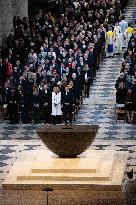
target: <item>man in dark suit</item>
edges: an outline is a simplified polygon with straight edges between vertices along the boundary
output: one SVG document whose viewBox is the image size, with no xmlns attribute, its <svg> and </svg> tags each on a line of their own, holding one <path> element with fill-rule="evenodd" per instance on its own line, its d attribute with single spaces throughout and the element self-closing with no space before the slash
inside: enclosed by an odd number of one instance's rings
<svg viewBox="0 0 136 205">
<path fill-rule="evenodd" d="M 4 115 L 6 118 L 8 114 L 7 110 L 7 106 L 9 103 L 11 99 L 11 87 L 9 82 L 7 81 L 4 85 L 4 87 L 2 89 L 2 103 L 4 107 Z"/>
<path fill-rule="evenodd" d="M 28 99 L 20 89 L 19 94 L 19 110 L 21 114 L 20 117 L 21 122 L 25 124 L 28 123 L 29 119 L 28 114 Z"/>
<path fill-rule="evenodd" d="M 13 75 L 12 82 L 15 88 L 15 90 L 18 86 L 20 81 L 19 80 L 19 74 L 17 68 L 18 67 L 14 67 L 13 71 Z"/>
<path fill-rule="evenodd" d="M 80 82 L 78 78 L 77 77 L 76 73 L 73 73 L 72 75 L 73 89 L 74 103 L 75 105 L 79 105 L 80 95 L 81 91 L 80 93 Z"/>
<path fill-rule="evenodd" d="M 91 81 L 91 75 L 90 70 L 88 66 L 88 64 L 86 64 L 84 70 L 84 78 L 85 92 L 85 97 L 87 97 L 88 99 L 89 95 Z"/>
<path fill-rule="evenodd" d="M 9 116 L 9 118 L 10 124 L 19 123 L 18 108 L 18 103 L 17 94 L 15 90 L 11 90 L 11 95 L 10 100 L 7 106 L 7 112 Z"/>
<path fill-rule="evenodd" d="M 41 96 L 38 88 L 35 88 L 32 95 L 32 114 L 33 112 L 32 117 L 34 123 L 39 123 L 40 121 L 40 115 L 41 103 L 42 105 L 41 100 Z"/>
<path fill-rule="evenodd" d="M 57 69 L 56 69 L 59 76 L 62 77 L 65 72 L 65 67 L 63 61 L 60 66 L 59 65 Z"/>
<path fill-rule="evenodd" d="M 2 89 L 2 103 L 6 105 L 10 102 L 11 96 L 11 88 L 9 83 L 7 81 L 4 85 L 4 87 Z"/>
<path fill-rule="evenodd" d="M 20 77 L 23 73 L 24 69 L 20 62 L 20 60 L 17 60 L 15 66 L 16 68 L 17 66 L 17 71 Z"/>
<path fill-rule="evenodd" d="M 73 94 L 71 90 L 70 92 L 69 86 L 66 86 L 64 93 L 62 95 L 62 101 L 63 109 L 62 107 L 63 114 L 63 118 L 65 122 L 66 125 L 67 123 L 68 120 L 71 125 L 72 123 L 72 117 L 73 105 L 74 101 L 73 98 Z"/>
<path fill-rule="evenodd" d="M 78 77 L 80 84 L 79 82 L 80 95 L 82 91 L 83 90 L 84 82 L 84 74 L 83 69 L 82 71 L 80 67 L 77 67 L 76 71 L 77 79 Z"/>
<path fill-rule="evenodd" d="M 45 84 L 44 87 L 44 89 L 42 93 L 42 108 L 43 112 L 41 113 L 43 113 L 43 117 L 44 123 L 50 123 L 51 121 L 51 99 L 52 95 L 51 97 L 51 92 L 49 88 L 48 89 L 48 84 Z"/>
</svg>

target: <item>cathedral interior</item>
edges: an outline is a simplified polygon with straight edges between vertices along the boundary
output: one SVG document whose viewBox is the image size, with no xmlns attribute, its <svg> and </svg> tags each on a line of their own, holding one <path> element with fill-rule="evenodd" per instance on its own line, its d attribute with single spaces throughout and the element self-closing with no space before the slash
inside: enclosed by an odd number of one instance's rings
<svg viewBox="0 0 136 205">
<path fill-rule="evenodd" d="M 89 149 L 100 151 L 109 151 L 113 150 L 117 152 L 128 152 L 128 157 L 125 172 L 125 179 L 127 178 L 126 173 L 133 170 L 133 179 L 134 183 L 132 186 L 136 188 L 136 109 L 134 113 L 134 122 L 131 123 L 126 120 L 127 116 L 120 119 L 118 118 L 116 98 L 116 91 L 115 83 L 120 74 L 122 66 L 122 62 L 124 62 L 124 54 L 127 48 L 123 48 L 119 55 L 115 55 L 112 57 L 102 56 L 99 60 L 99 69 L 97 69 L 96 74 L 93 78 L 93 82 L 90 83 L 89 93 L 87 97 L 80 98 L 81 102 L 81 106 L 76 106 L 76 114 L 72 119 L 74 125 L 99 125 L 99 129 L 96 137 Z M 26 123 L 22 123 L 21 120 L 17 123 L 11 124 L 7 118 L 3 119 L 3 112 L 0 116 L 0 187 L 9 172 L 17 158 L 19 158 L 20 154 L 36 150 L 46 149 L 36 132 L 38 127 L 45 124 L 43 121 L 35 123 L 33 121 Z M 13 20 L 14 16 L 26 17 L 31 19 L 41 10 L 54 14 L 54 20 L 60 12 L 59 6 L 65 2 L 58 1 L 56 5 L 55 1 L 35 0 L 6 0 L 8 1 L 0 0 L 0 44 L 1 50 L 5 44 L 7 37 L 11 32 L 13 28 Z M 127 20 L 127 22 L 131 22 L 131 26 L 136 29 L 135 19 L 136 19 L 136 2 L 129 0 L 123 12 L 123 14 Z M 8 197 L 3 191 L 1 187 L 0 194 L 0 205 L 14 205 L 18 202 L 13 203 L 14 198 L 11 203 L 12 193 Z M 54 201 L 49 200 L 49 204 L 63 204 L 63 195 L 60 201 L 58 199 L 62 195 L 58 195 Z M 127 204 L 136 205 L 136 192 L 131 195 L 131 201 Z M 2 105 L 0 105 L 0 113 L 3 109 Z M 40 204 L 40 199 L 37 203 L 35 198 L 35 204 Z M 74 202 L 68 202 L 68 205 L 74 204 Z M 41 204 L 46 204 L 43 200 Z M 27 205 L 27 202 L 23 203 L 23 205 Z M 87 205 L 92 205 L 88 201 Z M 98 204 L 104 204 L 99 201 Z M 82 1 L 86 3 L 90 1 Z M 136 50 L 136 43 L 134 47 Z M 104 205 L 109 204 L 108 202 Z"/>
</svg>

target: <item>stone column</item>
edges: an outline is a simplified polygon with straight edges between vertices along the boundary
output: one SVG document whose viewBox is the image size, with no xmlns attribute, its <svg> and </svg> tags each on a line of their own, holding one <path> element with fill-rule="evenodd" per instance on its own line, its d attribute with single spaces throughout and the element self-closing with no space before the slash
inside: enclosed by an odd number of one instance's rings
<svg viewBox="0 0 136 205">
<path fill-rule="evenodd" d="M 2 25 L 1 18 L 1 9 L 0 11 L 0 47 L 2 44 L 2 26 L 1 23 Z"/>
<path fill-rule="evenodd" d="M 14 16 L 27 17 L 28 15 L 28 0 L 0 0 L 0 46 L 2 45 L 2 41 L 7 37 L 13 27 L 13 18 Z"/>
<path fill-rule="evenodd" d="M 13 26 L 13 15 L 12 0 L 0 0 L 0 46 L 2 43 L 2 41 L 4 38 L 5 40 L 10 31 Z"/>
<path fill-rule="evenodd" d="M 12 0 L 13 2 L 12 6 L 13 4 L 13 16 L 27 17 L 28 15 L 28 0 Z"/>
</svg>

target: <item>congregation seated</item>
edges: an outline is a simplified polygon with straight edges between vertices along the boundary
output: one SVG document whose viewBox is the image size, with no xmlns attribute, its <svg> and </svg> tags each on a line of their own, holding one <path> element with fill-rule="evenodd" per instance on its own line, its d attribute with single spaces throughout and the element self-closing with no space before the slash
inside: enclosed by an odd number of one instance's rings
<svg viewBox="0 0 136 205">
<path fill-rule="evenodd" d="M 116 81 L 115 86 L 116 90 L 116 103 L 125 105 L 125 109 L 128 123 L 136 123 L 136 114 L 135 116 L 136 110 L 136 30 L 133 30 L 132 36 L 131 34 L 128 44 L 128 47 L 125 53 L 124 54 L 124 61 L 123 59 L 120 75 Z"/>
<path fill-rule="evenodd" d="M 7 115 L 11 123 L 15 123 L 19 122 L 26 123 L 31 122 L 60 123 L 63 117 L 66 124 L 68 119 L 71 124 L 71 113 L 76 107 L 76 113 L 78 112 L 81 101 L 84 97 L 89 97 L 89 91 L 98 70 L 100 62 L 105 55 L 106 50 L 110 46 L 106 43 L 109 42 L 106 38 L 111 37 L 106 35 L 110 24 L 113 30 L 116 23 L 120 21 L 120 10 L 124 8 L 118 0 L 114 1 L 101 0 L 91 1 L 70 1 L 66 1 L 65 4 L 60 3 L 54 16 L 49 12 L 39 11 L 39 13 L 32 18 L 26 18 L 14 17 L 13 22 L 14 27 L 11 31 L 6 41 L 3 42 L 3 46 L 0 52 L 0 79 L 2 86 L 0 95 L 2 96 L 2 104 L 4 108 L 4 115 Z M 54 113 L 53 108 L 58 107 L 58 118 Z M 70 98 L 69 95 L 73 98 L 72 103 L 66 101 Z M 53 104 L 54 96 L 57 96 L 55 105 Z M 127 0 L 123 0 L 126 5 Z M 69 96 L 66 97 L 66 92 Z M 114 50 L 111 45 L 112 50 Z"/>
</svg>

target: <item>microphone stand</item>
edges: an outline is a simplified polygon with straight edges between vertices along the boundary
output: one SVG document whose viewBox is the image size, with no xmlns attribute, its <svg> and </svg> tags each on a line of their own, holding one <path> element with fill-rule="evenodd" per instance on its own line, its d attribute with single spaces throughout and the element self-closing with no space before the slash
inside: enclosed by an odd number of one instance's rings
<svg viewBox="0 0 136 205">
<path fill-rule="evenodd" d="M 48 192 L 52 192 L 54 190 L 51 188 L 43 188 L 42 191 L 46 191 L 47 193 L 47 205 L 49 205 L 49 201 L 48 198 L 49 200 Z"/>
</svg>

